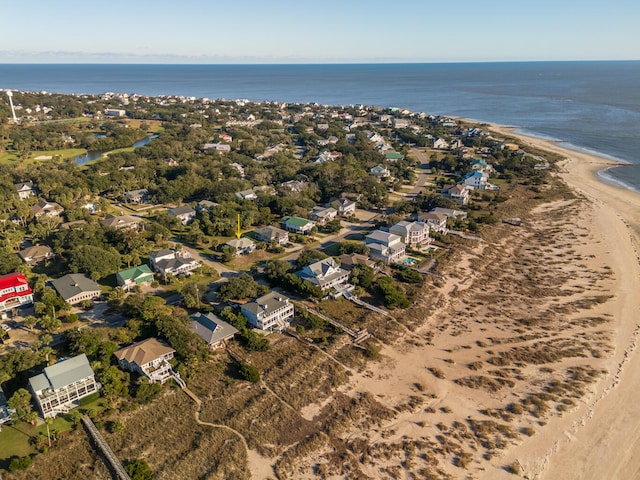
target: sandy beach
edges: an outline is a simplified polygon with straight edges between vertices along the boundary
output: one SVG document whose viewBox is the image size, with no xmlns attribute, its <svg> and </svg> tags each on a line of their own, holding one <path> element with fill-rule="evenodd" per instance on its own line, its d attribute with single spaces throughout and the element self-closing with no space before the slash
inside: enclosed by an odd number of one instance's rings
<svg viewBox="0 0 640 480">
<path fill-rule="evenodd" d="M 596 172 L 616 163 L 604 159 L 562 148 L 552 142 L 518 135 L 523 143 L 566 156 L 568 160 L 562 163 L 560 175 L 569 186 L 588 200 L 588 207 L 593 210 L 593 223 L 590 227 L 600 236 L 614 274 L 611 292 L 614 296 L 604 307 L 613 318 L 614 350 L 606 365 L 607 373 L 596 385 L 591 394 L 577 410 L 548 425 L 528 441 L 513 449 L 507 456 L 519 459 L 530 473 L 528 478 L 555 479 L 634 479 L 640 477 L 640 459 L 635 453 L 640 443 L 640 404 L 637 400 L 637 393 L 640 389 L 640 356 L 636 348 L 640 307 L 640 270 L 638 262 L 638 250 L 640 227 L 640 194 L 603 183 L 596 176 Z M 494 131 L 513 135 L 510 129 L 503 127 L 493 127 Z"/>
</svg>

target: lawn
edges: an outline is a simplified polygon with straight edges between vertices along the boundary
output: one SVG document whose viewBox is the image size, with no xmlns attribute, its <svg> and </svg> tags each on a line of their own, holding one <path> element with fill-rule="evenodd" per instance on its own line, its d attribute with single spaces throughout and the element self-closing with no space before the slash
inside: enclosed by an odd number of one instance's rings
<svg viewBox="0 0 640 480">
<path fill-rule="evenodd" d="M 53 161 L 60 159 L 72 158 L 76 156 L 85 154 L 88 152 L 84 149 L 76 148 L 74 149 L 67 149 L 47 151 L 30 151 L 25 159 L 21 157 L 18 152 L 7 152 L 0 155 L 0 164 L 13 165 L 17 163 L 33 162 L 38 161 L 50 161 L 48 160 L 36 160 L 36 157 L 45 156 L 51 156 Z"/>
</svg>

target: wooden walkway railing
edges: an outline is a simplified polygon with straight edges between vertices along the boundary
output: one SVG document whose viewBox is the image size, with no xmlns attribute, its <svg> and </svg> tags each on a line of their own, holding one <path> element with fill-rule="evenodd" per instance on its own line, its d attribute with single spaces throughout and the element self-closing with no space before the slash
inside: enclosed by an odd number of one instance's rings
<svg viewBox="0 0 640 480">
<path fill-rule="evenodd" d="M 122 465 L 100 433 L 93 422 L 88 416 L 84 415 L 82 419 L 83 424 L 88 434 L 93 441 L 94 444 L 100 452 L 105 460 L 105 462 L 111 473 L 114 480 L 131 480 L 130 477 L 124 469 Z"/>
</svg>

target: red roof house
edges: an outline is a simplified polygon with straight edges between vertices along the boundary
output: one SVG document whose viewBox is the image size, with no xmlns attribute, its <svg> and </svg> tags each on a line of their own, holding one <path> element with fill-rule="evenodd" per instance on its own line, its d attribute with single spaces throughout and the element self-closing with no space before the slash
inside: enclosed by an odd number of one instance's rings
<svg viewBox="0 0 640 480">
<path fill-rule="evenodd" d="M 33 293 L 24 275 L 20 273 L 10 273 L 12 274 L 0 275 L 0 311 L 4 311 L 24 305 L 33 303 Z"/>
</svg>

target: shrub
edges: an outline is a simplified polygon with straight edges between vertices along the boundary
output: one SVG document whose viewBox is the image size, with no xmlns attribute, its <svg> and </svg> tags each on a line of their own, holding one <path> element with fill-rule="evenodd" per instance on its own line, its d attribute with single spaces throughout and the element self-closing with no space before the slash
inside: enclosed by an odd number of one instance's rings
<svg viewBox="0 0 640 480">
<path fill-rule="evenodd" d="M 244 362 L 241 362 L 239 370 L 239 374 L 240 374 L 242 378 L 253 383 L 256 383 L 260 381 L 260 374 L 258 370 L 254 367 Z"/>
<path fill-rule="evenodd" d="M 9 471 L 14 472 L 19 470 L 23 470 L 27 468 L 31 465 L 31 456 L 26 456 L 24 457 L 14 457 L 11 461 L 9 465 Z"/>
</svg>

